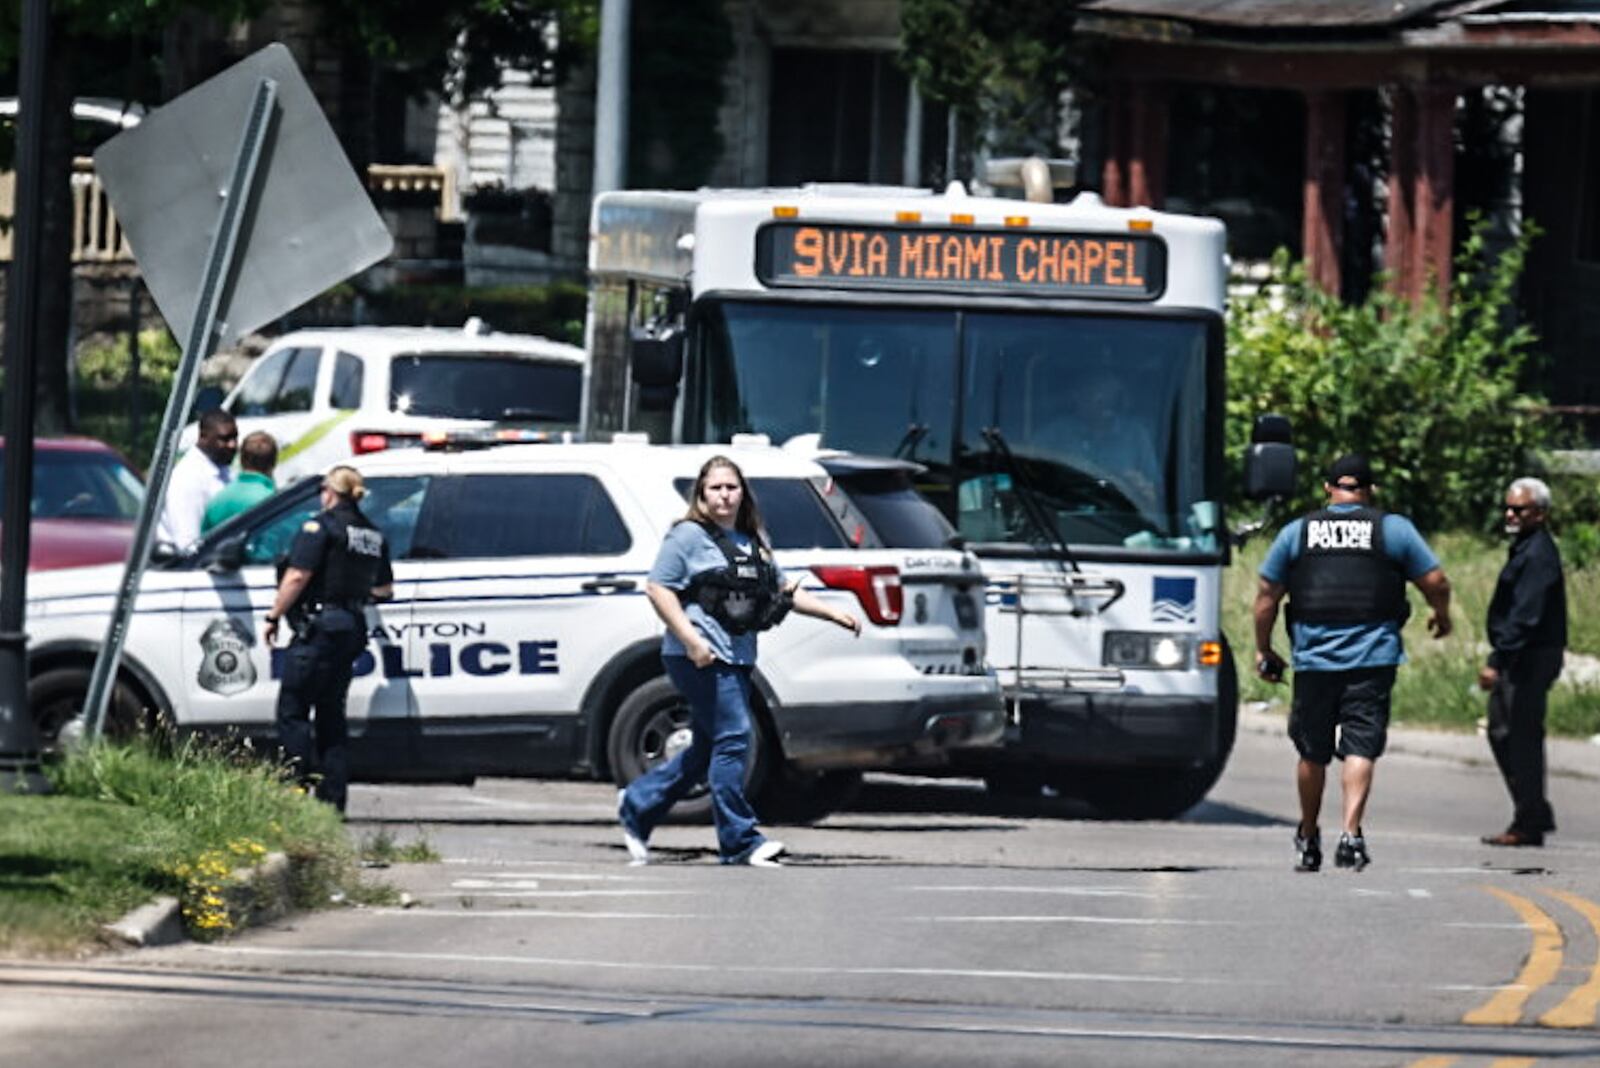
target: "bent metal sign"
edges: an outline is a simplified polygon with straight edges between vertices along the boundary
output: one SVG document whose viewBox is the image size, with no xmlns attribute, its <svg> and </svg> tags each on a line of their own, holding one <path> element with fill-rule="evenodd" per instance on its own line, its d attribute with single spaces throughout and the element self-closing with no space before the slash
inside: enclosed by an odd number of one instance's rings
<svg viewBox="0 0 1600 1068">
<path fill-rule="evenodd" d="M 1020 229 L 999 230 L 907 228 L 818 223 L 781 223 L 765 225 L 757 234 L 756 273 L 764 285 L 880 289 L 978 290 L 1152 301 L 1165 289 L 1166 249 L 1159 239 L 1149 235 L 1044 233 Z"/>
</svg>

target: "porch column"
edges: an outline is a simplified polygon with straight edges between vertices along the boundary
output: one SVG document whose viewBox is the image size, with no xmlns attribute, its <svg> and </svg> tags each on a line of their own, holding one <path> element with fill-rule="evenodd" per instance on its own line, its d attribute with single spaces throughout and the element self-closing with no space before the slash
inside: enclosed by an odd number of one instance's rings
<svg viewBox="0 0 1600 1068">
<path fill-rule="evenodd" d="M 1412 278 L 1414 267 L 1414 197 L 1416 188 L 1418 116 L 1415 96 L 1404 86 L 1392 86 L 1390 92 L 1390 137 L 1391 143 L 1384 256 L 1384 266 L 1392 293 L 1407 299 L 1414 299 L 1417 291 Z"/>
<path fill-rule="evenodd" d="M 1102 168 L 1101 195 L 1105 205 L 1117 207 L 1128 205 L 1128 187 L 1127 162 L 1129 135 L 1129 101 L 1128 86 L 1124 83 L 1115 83 L 1110 87 L 1104 107 L 1105 139 L 1105 153 Z"/>
<path fill-rule="evenodd" d="M 1342 92 L 1321 91 L 1306 93 L 1305 170 L 1303 184 L 1303 253 L 1310 280 L 1326 292 L 1336 296 L 1341 292 L 1341 269 L 1345 184 L 1346 103 Z"/>
<path fill-rule="evenodd" d="M 1159 209 L 1164 204 L 1169 117 L 1166 87 L 1152 82 L 1136 85 L 1130 104 L 1130 139 L 1127 170 L 1128 182 L 1128 206 L 1141 206 Z"/>
<path fill-rule="evenodd" d="M 1418 141 L 1416 184 L 1413 200 L 1413 298 L 1420 298 L 1431 285 L 1441 302 L 1448 299 L 1452 270 L 1453 188 L 1454 174 L 1453 133 L 1457 95 L 1453 87 L 1427 86 L 1417 91 Z"/>
</svg>

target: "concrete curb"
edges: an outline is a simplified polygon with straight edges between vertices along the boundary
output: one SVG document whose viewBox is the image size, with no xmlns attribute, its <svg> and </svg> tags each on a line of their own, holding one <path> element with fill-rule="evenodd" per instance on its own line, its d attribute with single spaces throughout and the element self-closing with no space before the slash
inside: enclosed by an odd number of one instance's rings
<svg viewBox="0 0 1600 1068">
<path fill-rule="evenodd" d="M 1387 751 L 1466 764 L 1485 764 L 1492 767 L 1495 759 L 1482 732 L 1464 732 L 1424 729 L 1402 725 L 1390 727 Z M 1546 744 L 1547 769 L 1550 775 L 1600 781 L 1600 745 L 1589 741 L 1548 737 Z M 1275 735 L 1284 738 L 1287 747 L 1286 729 L 1287 705 L 1279 703 L 1248 702 L 1240 705 L 1239 729 L 1253 733 Z"/>
<path fill-rule="evenodd" d="M 270 853 L 259 864 L 233 873 L 223 894 L 235 931 L 272 922 L 286 916 L 292 909 L 292 887 L 296 865 L 284 853 Z M 102 934 L 113 944 L 133 948 L 173 944 L 189 939 L 178 899 L 168 896 L 162 896 L 131 911 L 116 921 L 101 926 Z"/>
<path fill-rule="evenodd" d="M 102 931 L 109 941 L 128 948 L 137 948 L 171 944 L 186 940 L 188 936 L 181 917 L 179 901 L 172 896 L 159 896 L 152 902 L 134 909 L 116 921 L 102 926 Z"/>
</svg>

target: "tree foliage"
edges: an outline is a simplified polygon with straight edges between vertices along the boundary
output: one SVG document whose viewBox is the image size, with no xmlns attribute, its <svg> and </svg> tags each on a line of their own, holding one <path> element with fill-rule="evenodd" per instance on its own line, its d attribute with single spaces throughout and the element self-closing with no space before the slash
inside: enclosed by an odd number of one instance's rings
<svg viewBox="0 0 1600 1068">
<path fill-rule="evenodd" d="M 990 150 L 1001 152 L 1038 152 L 1056 144 L 1057 103 L 1080 60 L 1073 45 L 1072 30 L 1078 3 L 1071 0 L 901 0 L 902 64 L 925 95 L 956 109 L 986 132 Z"/>
<path fill-rule="evenodd" d="M 1530 225 L 1517 243 L 1493 260 L 1486 255 L 1483 225 L 1474 225 L 1458 256 L 1448 306 L 1432 298 L 1414 306 L 1393 296 L 1379 283 L 1361 303 L 1346 305 L 1309 282 L 1303 268 L 1279 253 L 1273 279 L 1255 293 L 1233 303 L 1228 319 L 1228 379 L 1227 430 L 1229 455 L 1243 455 L 1255 416 L 1273 411 L 1290 416 L 1303 471 L 1294 508 L 1311 508 L 1320 500 L 1321 471 L 1336 455 L 1353 450 L 1367 453 L 1374 464 L 1384 505 L 1410 514 L 1424 530 L 1482 526 L 1486 509 L 1512 477 L 1527 473 L 1537 452 L 1555 444 L 1556 427 L 1536 417 L 1537 396 L 1522 391 L 1535 337 L 1527 325 L 1514 322 L 1513 297 L 1535 229 Z"/>
</svg>

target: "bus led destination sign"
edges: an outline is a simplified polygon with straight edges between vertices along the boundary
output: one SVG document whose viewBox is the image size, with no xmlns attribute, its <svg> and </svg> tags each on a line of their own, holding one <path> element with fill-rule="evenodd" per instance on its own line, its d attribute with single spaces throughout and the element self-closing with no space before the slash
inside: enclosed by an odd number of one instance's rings
<svg viewBox="0 0 1600 1068">
<path fill-rule="evenodd" d="M 842 224 L 778 223 L 765 226 L 757 235 L 757 276 L 766 285 L 896 289 L 979 290 L 1040 293 L 1045 295 L 1150 300 L 1160 297 L 1165 285 L 1165 245 L 1149 235 L 1048 233 L 1019 229 L 1002 230 L 897 228 Z"/>
</svg>

